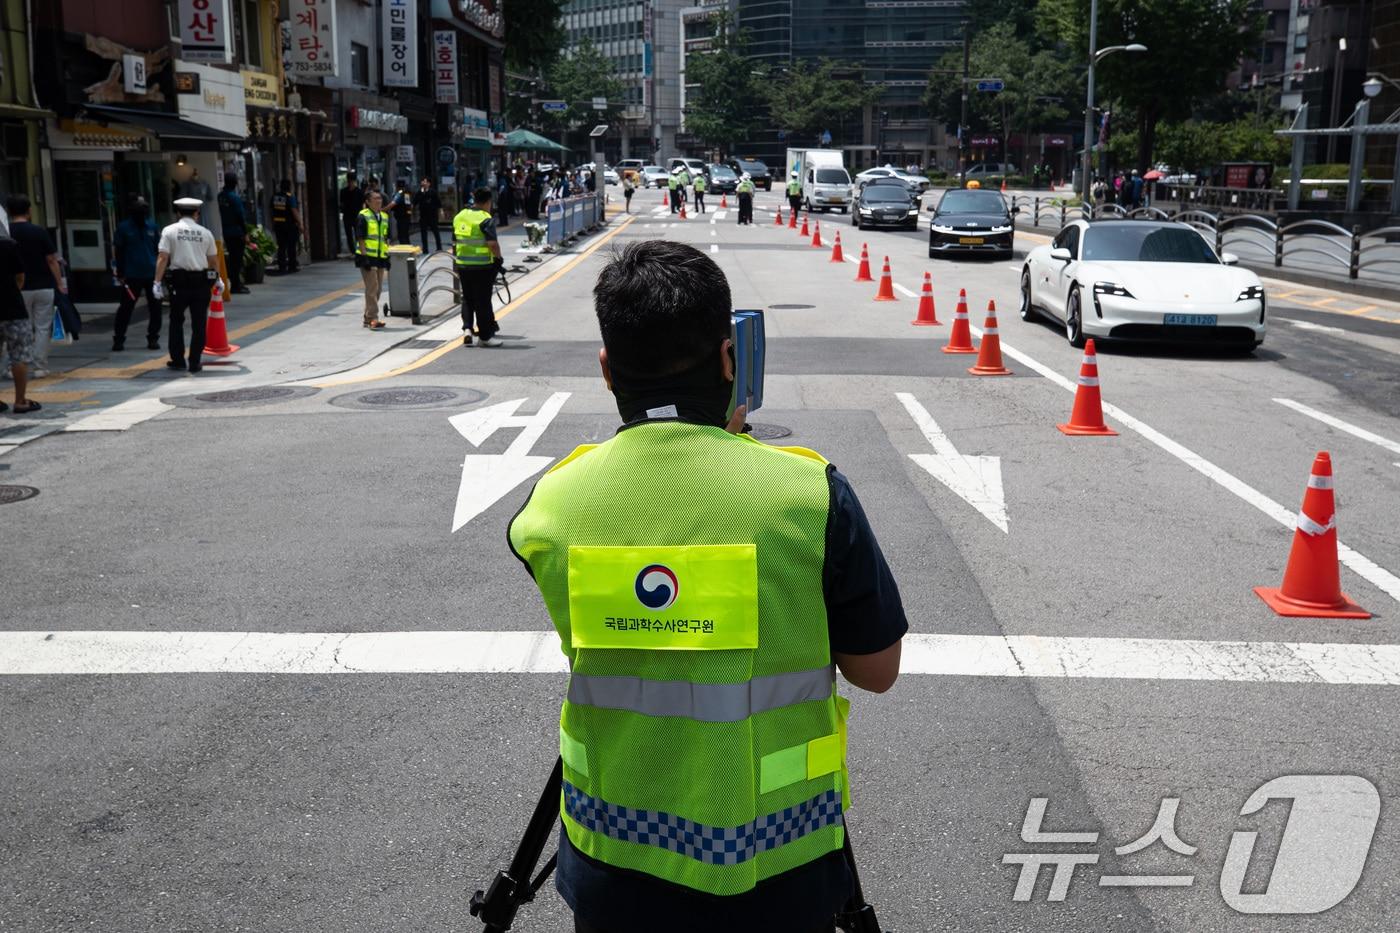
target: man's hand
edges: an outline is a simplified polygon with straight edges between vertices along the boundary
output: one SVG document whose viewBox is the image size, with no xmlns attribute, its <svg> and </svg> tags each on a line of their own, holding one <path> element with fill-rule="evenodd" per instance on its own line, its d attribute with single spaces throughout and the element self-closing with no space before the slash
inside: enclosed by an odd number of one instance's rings
<svg viewBox="0 0 1400 933">
<path fill-rule="evenodd" d="M 159 279 L 153 283 L 151 293 L 157 301 L 162 300 L 165 296 L 163 284 Z"/>
<path fill-rule="evenodd" d="M 747 405 L 738 405 L 724 430 L 735 435 L 743 433 L 746 422 L 747 409 Z"/>
</svg>

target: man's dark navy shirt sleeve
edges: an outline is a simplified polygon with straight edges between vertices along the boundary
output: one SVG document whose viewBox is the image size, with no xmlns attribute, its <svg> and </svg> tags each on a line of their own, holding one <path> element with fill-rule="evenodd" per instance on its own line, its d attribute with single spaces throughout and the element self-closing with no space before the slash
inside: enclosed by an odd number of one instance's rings
<svg viewBox="0 0 1400 933">
<path fill-rule="evenodd" d="M 873 654 L 891 646 L 907 632 L 908 626 L 898 588 L 862 507 L 847 478 L 832 465 L 827 471 L 830 496 L 822 593 L 826 604 L 831 652 L 845 654 Z"/>
</svg>

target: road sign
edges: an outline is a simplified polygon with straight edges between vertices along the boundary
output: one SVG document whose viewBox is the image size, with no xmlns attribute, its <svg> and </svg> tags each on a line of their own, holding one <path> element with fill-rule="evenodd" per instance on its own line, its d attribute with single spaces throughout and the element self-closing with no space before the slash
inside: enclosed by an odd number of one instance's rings
<svg viewBox="0 0 1400 933">
<path fill-rule="evenodd" d="M 999 92 L 1004 90 L 1005 84 L 1002 79 L 978 79 L 975 85 L 976 90 L 980 92 Z"/>
<path fill-rule="evenodd" d="M 540 100 L 541 109 L 545 112 L 562 113 L 567 111 L 568 105 L 564 100 Z"/>
<path fill-rule="evenodd" d="M 606 110 L 608 106 L 608 102 L 606 97 L 592 97 L 592 108 L 599 111 Z"/>
</svg>

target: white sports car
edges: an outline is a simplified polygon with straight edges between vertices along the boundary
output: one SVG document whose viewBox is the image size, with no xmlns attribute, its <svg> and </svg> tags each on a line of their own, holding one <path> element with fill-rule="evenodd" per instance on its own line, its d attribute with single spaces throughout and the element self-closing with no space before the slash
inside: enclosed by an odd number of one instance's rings
<svg viewBox="0 0 1400 933">
<path fill-rule="evenodd" d="M 1181 223 L 1132 220 L 1087 222 L 1080 220 L 1063 227 L 1052 243 L 1031 249 L 1022 270 L 1020 316 L 1028 321 L 1042 315 L 1063 323 L 1070 345 L 1082 348 L 1086 337 L 1146 340 L 1222 342 L 1252 351 L 1265 337 L 1265 294 L 1261 281 L 1253 272 L 1235 265 L 1237 258 L 1228 253 L 1218 255 L 1198 230 Z"/>
</svg>

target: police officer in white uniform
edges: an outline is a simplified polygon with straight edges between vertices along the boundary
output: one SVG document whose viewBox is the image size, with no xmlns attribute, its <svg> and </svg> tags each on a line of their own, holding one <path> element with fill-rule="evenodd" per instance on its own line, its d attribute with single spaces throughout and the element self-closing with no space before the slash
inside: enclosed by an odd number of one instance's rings
<svg viewBox="0 0 1400 933">
<path fill-rule="evenodd" d="M 173 370 L 186 370 L 183 325 L 185 310 L 190 311 L 191 337 L 187 369 L 194 374 L 202 369 L 200 358 L 205 346 L 206 325 L 211 293 L 217 279 L 217 249 L 213 233 L 196 221 L 202 201 L 194 198 L 181 198 L 173 201 L 179 219 L 162 230 L 159 241 L 156 271 L 156 288 L 168 293 L 170 311 L 169 350 L 171 358 L 166 365 Z"/>
</svg>

